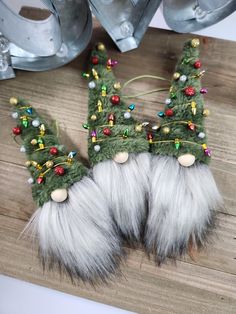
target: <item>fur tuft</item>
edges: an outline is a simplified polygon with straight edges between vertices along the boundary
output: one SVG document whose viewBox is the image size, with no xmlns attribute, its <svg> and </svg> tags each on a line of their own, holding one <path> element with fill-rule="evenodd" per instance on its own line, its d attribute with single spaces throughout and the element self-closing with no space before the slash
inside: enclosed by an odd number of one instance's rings
<svg viewBox="0 0 236 314">
<path fill-rule="evenodd" d="M 117 267 L 122 254 L 121 244 L 118 235 L 117 229 L 112 221 L 108 208 L 100 190 L 94 182 L 88 177 L 84 177 L 82 180 L 74 184 L 69 189 L 68 194 L 68 200 L 62 203 L 58 203 L 51 201 L 46 203 L 36 211 L 24 231 L 38 238 L 39 244 L 39 255 L 44 267 L 49 268 L 59 267 L 60 270 L 64 270 L 71 277 L 72 281 L 79 279 L 95 284 L 99 281 L 106 281 L 106 279 L 117 272 Z"/>
<path fill-rule="evenodd" d="M 148 174 L 150 170 L 150 154 L 146 153 L 139 154 L 130 154 L 127 162 L 123 164 L 119 164 L 112 160 L 107 160 L 96 165 L 93 169 L 93 174 L 94 180 L 99 186 L 106 198 L 115 221 L 122 234 L 127 240 L 136 241 L 140 240 L 142 231 L 146 218 L 146 207 L 147 194 L 149 186 L 148 179 Z"/>
<path fill-rule="evenodd" d="M 223 202 L 210 170 L 207 165 L 201 163 L 197 163 L 189 168 L 183 167 L 179 164 L 176 158 L 163 156 L 153 156 L 150 177 L 150 197 L 149 215 L 146 228 L 145 240 L 146 248 L 149 253 L 154 252 L 157 261 L 160 265 L 168 256 L 175 259 L 185 254 L 188 250 L 189 244 L 193 247 L 200 248 L 206 244 L 210 232 L 214 227 L 217 210 L 222 206 Z"/>
</svg>

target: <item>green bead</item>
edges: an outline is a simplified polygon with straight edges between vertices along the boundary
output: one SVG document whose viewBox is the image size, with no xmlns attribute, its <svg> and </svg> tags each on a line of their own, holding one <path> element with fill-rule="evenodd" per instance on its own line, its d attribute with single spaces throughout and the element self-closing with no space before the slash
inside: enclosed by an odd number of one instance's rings
<svg viewBox="0 0 236 314">
<path fill-rule="evenodd" d="M 102 85 L 101 90 L 106 91 L 107 89 L 106 85 Z"/>
<path fill-rule="evenodd" d="M 128 128 L 124 130 L 123 134 L 123 138 L 127 138 L 129 135 L 129 129 Z"/>
<path fill-rule="evenodd" d="M 89 128 L 88 124 L 84 124 L 82 125 L 84 129 L 89 129 Z"/>
<path fill-rule="evenodd" d="M 174 144 L 175 144 L 175 148 L 178 150 L 180 147 L 180 141 L 177 139 L 175 139 Z"/>
<path fill-rule="evenodd" d="M 170 94 L 170 98 L 172 98 L 172 99 L 176 98 L 176 93 L 172 92 Z"/>
<path fill-rule="evenodd" d="M 23 119 L 25 120 L 22 120 L 22 124 L 26 129 L 29 125 L 29 123 L 27 119 Z"/>
<path fill-rule="evenodd" d="M 44 143 L 41 137 L 39 137 L 37 142 L 39 143 L 37 144 L 43 144 Z"/>
</svg>

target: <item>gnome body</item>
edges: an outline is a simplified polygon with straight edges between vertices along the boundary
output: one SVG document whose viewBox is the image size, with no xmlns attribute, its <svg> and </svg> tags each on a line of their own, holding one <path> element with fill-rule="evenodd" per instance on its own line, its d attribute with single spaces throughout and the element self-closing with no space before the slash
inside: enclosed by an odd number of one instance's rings
<svg viewBox="0 0 236 314">
<path fill-rule="evenodd" d="M 50 268 L 56 266 L 67 272 L 73 280 L 79 278 L 85 281 L 95 282 L 105 279 L 115 272 L 121 254 L 122 254 L 117 230 L 113 223 L 105 200 L 97 185 L 87 175 L 87 170 L 79 161 L 75 160 L 75 152 L 66 152 L 63 146 L 59 144 L 58 139 L 46 123 L 29 104 L 13 98 L 9 101 L 15 105 L 15 111 L 12 116 L 17 119 L 18 126 L 12 130 L 15 135 L 21 135 L 23 142 L 23 146 L 28 158 L 26 165 L 32 176 L 29 181 L 32 185 L 32 191 L 33 197 L 39 207 L 33 215 L 25 229 L 26 233 L 31 233 L 38 238 L 39 246 L 39 255 L 42 261 L 43 265 Z"/>
<path fill-rule="evenodd" d="M 207 93 L 206 89 L 201 87 L 200 79 L 204 72 L 200 69 L 202 64 L 199 60 L 198 39 L 194 39 L 185 44 L 182 57 L 177 65 L 172 81 L 169 97 L 166 101 L 166 106 L 164 111 L 158 114 L 162 119 L 161 126 L 153 136 L 153 141 L 151 145 L 152 159 L 152 164 L 150 176 L 149 215 L 146 228 L 145 241 L 148 252 L 154 252 L 158 263 L 162 263 L 167 257 L 177 258 L 187 252 L 191 255 L 193 251 L 205 245 L 215 224 L 216 210 L 222 206 L 222 200 L 208 165 L 210 158 L 211 152 L 206 143 L 206 137 L 203 123 L 203 119 L 209 114 L 209 110 L 204 108 L 203 94 Z"/>
<path fill-rule="evenodd" d="M 108 59 L 104 45 L 100 44 L 93 50 L 91 58 L 92 67 L 90 75 L 89 90 L 89 108 L 88 123 L 89 133 L 88 146 L 89 158 L 93 167 L 93 177 L 105 196 L 110 208 L 113 217 L 122 234 L 128 240 L 139 240 L 146 217 L 146 205 L 148 186 L 148 176 L 150 164 L 150 157 L 148 153 L 148 142 L 146 139 L 146 134 L 141 124 L 136 121 L 132 116 L 135 105 L 128 105 L 125 103 L 120 90 L 120 84 L 116 81 L 111 68 L 118 62 Z"/>
</svg>

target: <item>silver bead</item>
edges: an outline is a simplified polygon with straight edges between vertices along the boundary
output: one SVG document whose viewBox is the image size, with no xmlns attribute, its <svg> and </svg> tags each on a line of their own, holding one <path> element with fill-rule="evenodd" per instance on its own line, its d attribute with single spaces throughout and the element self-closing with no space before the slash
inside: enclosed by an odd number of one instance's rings
<svg viewBox="0 0 236 314">
<path fill-rule="evenodd" d="M 34 179 L 31 177 L 27 180 L 28 184 L 33 184 L 34 183 Z"/>
<path fill-rule="evenodd" d="M 23 153 L 27 152 L 26 151 L 25 145 L 24 147 L 23 144 L 20 148 L 20 152 Z"/>
<path fill-rule="evenodd" d="M 171 103 L 171 100 L 172 99 L 168 98 L 165 100 L 165 104 L 168 105 Z"/>
<path fill-rule="evenodd" d="M 12 116 L 13 119 L 17 119 L 19 115 L 18 114 L 17 112 L 12 112 L 11 116 Z"/>
<path fill-rule="evenodd" d="M 181 82 L 185 82 L 187 80 L 187 76 L 185 75 L 181 75 L 179 79 Z"/>
<path fill-rule="evenodd" d="M 96 87 L 96 83 L 94 81 L 90 81 L 88 84 L 88 86 L 90 89 L 94 89 Z"/>
<path fill-rule="evenodd" d="M 198 137 L 202 139 L 205 138 L 205 133 L 204 132 L 200 132 L 198 135 Z"/>
<path fill-rule="evenodd" d="M 94 147 L 94 151 L 97 152 L 99 152 L 101 148 L 100 145 L 95 145 Z"/>
<path fill-rule="evenodd" d="M 157 130 L 160 128 L 160 125 L 154 125 L 153 127 L 152 125 L 152 130 L 156 131 Z"/>
<path fill-rule="evenodd" d="M 32 121 L 32 126 L 35 127 L 39 127 L 40 123 L 41 122 L 37 119 L 36 119 Z"/>
<path fill-rule="evenodd" d="M 126 119 L 130 119 L 131 116 L 130 111 L 129 113 L 128 111 L 124 113 L 124 118 Z"/>
</svg>

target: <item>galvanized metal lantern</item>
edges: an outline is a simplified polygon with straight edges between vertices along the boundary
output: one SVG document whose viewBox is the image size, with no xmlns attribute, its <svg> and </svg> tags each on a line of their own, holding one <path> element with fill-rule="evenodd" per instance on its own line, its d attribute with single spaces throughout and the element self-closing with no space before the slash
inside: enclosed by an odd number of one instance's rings
<svg viewBox="0 0 236 314">
<path fill-rule="evenodd" d="M 236 1 L 234 0 L 182 0 L 163 0 L 163 11 L 165 19 L 170 28 L 176 31 L 185 33 L 199 30 L 214 24 L 220 21 L 232 13 L 236 10 Z"/>
<path fill-rule="evenodd" d="M 43 12 L 46 17 L 35 20 L 31 18 L 27 18 L 18 12 L 14 11 L 16 3 L 8 0 L 0 0 L 0 30 L 2 34 L 2 41 L 10 41 L 7 58 L 8 62 L 8 69 L 4 71 L 0 69 L 0 79 L 10 78 L 14 76 L 12 68 L 34 71 L 41 71 L 59 67 L 69 62 L 84 50 L 90 41 L 92 30 L 92 19 L 90 9 L 87 1 L 83 0 L 72 0 L 68 1 L 60 0 L 39 0 L 35 1 L 25 0 L 18 1 L 18 2 L 31 4 L 35 6 L 37 2 L 40 4 Z M 0 64 L 2 56 L 0 47 Z M 8 72 L 11 68 L 11 73 Z"/>
<path fill-rule="evenodd" d="M 137 48 L 142 38 L 146 31 L 151 20 L 159 6 L 162 0 L 90 0 L 91 8 L 93 13 L 97 18 L 109 34 L 118 47 L 122 52 Z"/>
</svg>

